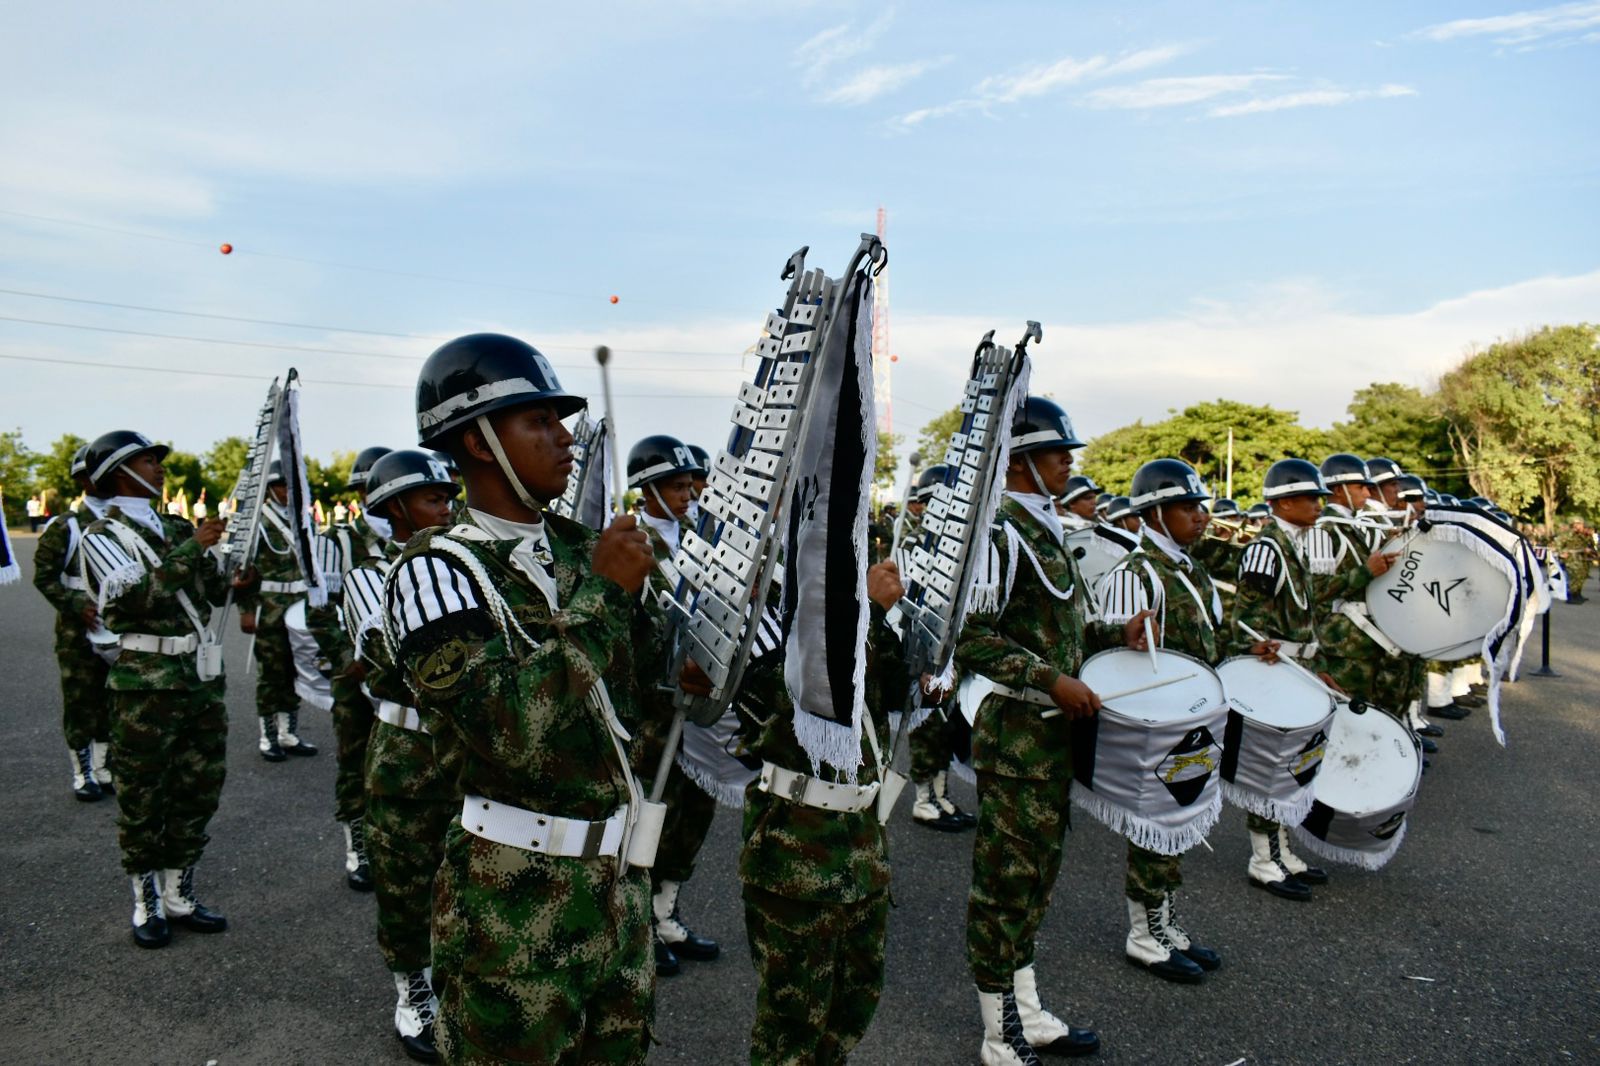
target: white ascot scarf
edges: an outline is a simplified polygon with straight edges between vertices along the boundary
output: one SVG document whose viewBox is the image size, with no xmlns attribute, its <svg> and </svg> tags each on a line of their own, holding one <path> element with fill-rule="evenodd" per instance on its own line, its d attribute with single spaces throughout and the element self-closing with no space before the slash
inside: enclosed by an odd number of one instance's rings
<svg viewBox="0 0 1600 1066">
<path fill-rule="evenodd" d="M 1055 512 L 1054 501 L 1051 497 L 1041 494 L 1016 492 L 1008 490 L 1006 494 L 1021 505 L 1050 532 L 1058 544 L 1063 544 L 1065 534 L 1060 516 Z"/>
<path fill-rule="evenodd" d="M 681 523 L 675 518 L 658 518 L 646 510 L 641 513 L 644 521 L 659 533 L 665 541 L 673 554 L 677 553 L 682 528 Z"/>
<path fill-rule="evenodd" d="M 165 530 L 148 497 L 137 497 L 115 496 L 105 502 L 121 511 L 124 516 L 138 523 L 153 532 L 165 542 L 166 537 Z"/>
<path fill-rule="evenodd" d="M 519 542 L 511 555 L 512 564 L 530 579 L 545 598 L 552 614 L 560 609 L 554 574 L 553 555 L 549 543 L 547 527 L 543 521 L 536 523 L 520 523 L 501 518 L 474 508 L 467 508 L 473 520 L 483 531 L 496 539 Z"/>
</svg>

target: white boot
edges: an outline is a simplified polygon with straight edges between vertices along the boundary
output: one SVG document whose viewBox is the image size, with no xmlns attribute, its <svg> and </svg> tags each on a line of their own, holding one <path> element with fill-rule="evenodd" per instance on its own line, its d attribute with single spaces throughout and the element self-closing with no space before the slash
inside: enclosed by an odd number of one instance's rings
<svg viewBox="0 0 1600 1066">
<path fill-rule="evenodd" d="M 984 1066 L 1042 1066 L 1041 1060 L 1024 1037 L 1015 997 L 1012 993 L 984 992 L 979 989 L 978 996 L 984 1028 L 984 1036 L 980 1051 L 980 1063 Z"/>
<path fill-rule="evenodd" d="M 1421 700 L 1411 700 L 1407 707 L 1406 714 L 1407 721 L 1413 732 L 1419 731 L 1429 724 L 1423 714 Z"/>
<path fill-rule="evenodd" d="M 397 995 L 397 1003 L 394 1016 L 395 1031 L 409 1057 L 421 1061 L 436 1061 L 437 1053 L 434 1042 L 434 1027 L 438 1012 L 438 1002 L 431 985 L 431 967 L 416 972 L 392 972 Z"/>
<path fill-rule="evenodd" d="M 114 792 L 114 780 L 107 764 L 107 759 L 109 744 L 105 741 L 91 741 L 91 762 L 94 778 L 106 793 Z"/>
<path fill-rule="evenodd" d="M 1449 692 L 1452 699 L 1463 696 L 1469 695 L 1472 682 L 1470 667 L 1456 667 L 1449 673 Z"/>
<path fill-rule="evenodd" d="M 1427 691 L 1426 704 L 1428 708 L 1446 707 L 1452 702 L 1450 675 L 1431 671 L 1427 673 Z"/>
<path fill-rule="evenodd" d="M 191 865 L 182 869 L 170 869 L 162 871 L 161 884 L 163 906 L 168 918 L 193 931 L 203 933 L 223 932 L 227 927 L 227 920 L 219 913 L 204 905 L 198 900 L 195 889 L 195 867 Z"/>
<path fill-rule="evenodd" d="M 298 736 L 298 712 L 278 712 L 275 717 L 278 743 L 283 751 L 288 755 L 310 756 L 315 755 L 318 749 L 307 741 Z"/>
<path fill-rule="evenodd" d="M 130 876 L 134 905 L 132 919 L 133 938 L 138 946 L 146 948 L 160 948 L 169 943 L 171 938 L 170 929 L 163 906 L 161 885 L 155 871 Z"/>
<path fill-rule="evenodd" d="M 1328 879 L 1324 870 L 1309 865 L 1291 850 L 1287 828 L 1281 824 L 1277 827 L 1277 833 L 1280 852 L 1280 860 L 1291 876 L 1307 884 L 1325 884 Z"/>
<path fill-rule="evenodd" d="M 1151 908 L 1138 899 L 1126 898 L 1129 921 L 1129 931 L 1125 944 L 1125 955 L 1132 962 L 1165 979 L 1183 983 L 1196 983 L 1202 979 L 1203 971 L 1182 953 L 1168 934 L 1165 923 L 1165 903 Z"/>
<path fill-rule="evenodd" d="M 1249 831 L 1252 854 L 1247 870 L 1249 882 L 1283 898 L 1299 901 L 1311 900 L 1311 891 L 1307 884 L 1293 877 L 1282 853 L 1280 834 L 1281 826 L 1276 831 L 1268 833 Z"/>
<path fill-rule="evenodd" d="M 343 831 L 346 847 L 347 885 L 357 891 L 373 891 L 373 885 L 365 835 L 365 824 L 363 818 L 352 821 L 339 823 Z"/>
<path fill-rule="evenodd" d="M 1086 1054 L 1098 1047 L 1098 1037 L 1092 1031 L 1074 1028 L 1043 1008 L 1037 986 L 1035 968 L 1031 964 L 1013 974 L 1013 996 L 1026 1042 L 1035 1049 L 1047 1053 Z"/>
<path fill-rule="evenodd" d="M 1212 949 L 1203 947 L 1194 941 L 1180 924 L 1176 912 L 1175 893 L 1168 891 L 1164 897 L 1162 908 L 1162 923 L 1166 933 L 1166 940 L 1204 971 L 1208 972 L 1217 969 L 1221 963 L 1220 955 Z"/>
<path fill-rule="evenodd" d="M 934 796 L 932 782 L 917 782 L 915 786 L 916 796 L 912 811 L 912 816 L 916 821 L 931 822 L 936 822 L 940 819 L 942 812 Z"/>
<path fill-rule="evenodd" d="M 676 956 L 696 961 L 711 961 L 720 955 L 720 946 L 712 939 L 698 935 L 683 922 L 678 912 L 678 901 L 681 883 L 663 879 L 652 898 L 652 910 L 657 938 L 669 947 Z"/>
</svg>

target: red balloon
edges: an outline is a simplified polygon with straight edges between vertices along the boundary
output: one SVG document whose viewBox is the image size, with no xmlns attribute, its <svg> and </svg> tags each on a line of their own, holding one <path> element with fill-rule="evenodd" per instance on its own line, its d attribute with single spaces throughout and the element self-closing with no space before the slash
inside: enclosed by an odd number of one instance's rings
<svg viewBox="0 0 1600 1066">
<path fill-rule="evenodd" d="M 899 359 L 899 355 L 895 355 L 891 354 L 890 359 L 891 363 L 897 363 Z"/>
<path fill-rule="evenodd" d="M 619 296 L 614 294 L 610 296 L 609 301 L 612 304 L 617 304 L 619 301 Z"/>
<path fill-rule="evenodd" d="M 220 252 L 225 255 L 231 254 L 233 250 L 231 243 L 224 243 L 220 245 Z"/>
</svg>

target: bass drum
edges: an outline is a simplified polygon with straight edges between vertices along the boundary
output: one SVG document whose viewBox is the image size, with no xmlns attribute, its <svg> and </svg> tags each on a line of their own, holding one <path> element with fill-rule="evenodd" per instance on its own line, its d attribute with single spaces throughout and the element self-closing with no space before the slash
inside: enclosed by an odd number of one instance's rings
<svg viewBox="0 0 1600 1066">
<path fill-rule="evenodd" d="M 1322 768 L 1313 786 L 1314 803 L 1310 813 L 1295 831 L 1307 848 L 1330 859 L 1374 870 L 1388 863 L 1404 838 L 1407 814 L 1414 806 L 1422 774 L 1420 743 L 1400 721 L 1376 708 L 1358 712 L 1345 704 L 1334 715 Z"/>
<path fill-rule="evenodd" d="M 1183 653 L 1159 649 L 1155 654 L 1115 648 L 1090 657 L 1080 669 L 1079 680 L 1107 700 L 1096 715 L 1073 722 L 1073 803 L 1137 845 L 1164 854 L 1179 854 L 1203 840 L 1218 818 L 1221 802 L 1218 772 L 1222 756 L 1219 734 L 1228 709 L 1222 681 L 1208 665 Z M 1172 683 L 1119 697 L 1114 694 L 1150 685 L 1154 680 Z"/>
<path fill-rule="evenodd" d="M 1513 604 L 1512 583 L 1503 571 L 1461 538 L 1474 536 L 1467 528 L 1437 522 L 1424 531 L 1413 531 L 1385 545 L 1384 550 L 1400 552 L 1391 569 L 1368 585 L 1365 596 L 1368 615 L 1375 626 L 1402 651 L 1430 660 L 1455 661 L 1480 655 L 1483 639 L 1505 621 Z"/>
</svg>

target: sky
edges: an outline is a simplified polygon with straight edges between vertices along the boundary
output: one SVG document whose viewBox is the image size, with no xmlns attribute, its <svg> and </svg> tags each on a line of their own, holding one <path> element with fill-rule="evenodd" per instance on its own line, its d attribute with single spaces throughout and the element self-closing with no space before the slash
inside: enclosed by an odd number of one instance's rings
<svg viewBox="0 0 1600 1066">
<path fill-rule="evenodd" d="M 1353 390 L 1376 380 L 1426 387 L 1470 351 L 1545 324 L 1600 320 L 1600 1 L 1528 7 L 1504 3 L 738 3 L 280 3 L 11 4 L 0 60 L 0 423 L 40 450 L 58 436 L 133 427 L 192 451 L 251 429 L 268 380 L 294 365 L 304 378 L 301 422 L 310 453 L 414 444 L 412 391 L 420 361 L 447 338 L 486 329 L 519 335 L 549 356 L 569 391 L 600 397 L 593 346 L 613 347 L 617 430 L 625 443 L 658 431 L 717 448 L 763 320 L 785 293 L 778 272 L 796 247 L 834 274 L 886 209 L 893 430 L 908 436 L 957 400 L 972 349 L 987 329 L 1013 342 L 1029 318 L 1044 324 L 1033 376 L 1090 435 L 1219 396 L 1291 409 L 1315 426 L 1340 420 Z"/>
</svg>

